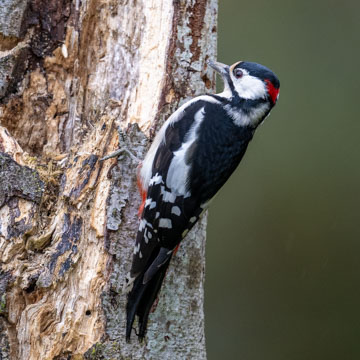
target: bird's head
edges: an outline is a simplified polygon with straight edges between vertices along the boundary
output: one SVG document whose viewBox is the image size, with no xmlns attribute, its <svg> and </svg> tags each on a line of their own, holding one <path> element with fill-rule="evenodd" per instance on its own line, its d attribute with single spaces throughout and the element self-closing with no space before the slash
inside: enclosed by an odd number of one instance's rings
<svg viewBox="0 0 360 360">
<path fill-rule="evenodd" d="M 271 70 L 262 65 L 252 62 L 239 61 L 230 66 L 217 62 L 209 61 L 208 64 L 221 75 L 224 82 L 224 90 L 222 95 L 230 99 L 238 97 L 242 99 L 251 100 L 268 99 L 272 106 L 275 105 L 279 95 L 280 85 L 279 79 L 277 77 Z"/>
</svg>

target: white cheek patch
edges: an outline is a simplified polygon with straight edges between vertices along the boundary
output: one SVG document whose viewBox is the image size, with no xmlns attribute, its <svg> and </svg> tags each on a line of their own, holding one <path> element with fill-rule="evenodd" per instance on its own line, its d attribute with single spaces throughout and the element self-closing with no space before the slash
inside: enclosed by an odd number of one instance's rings
<svg viewBox="0 0 360 360">
<path fill-rule="evenodd" d="M 241 98 L 254 100 L 261 98 L 266 98 L 267 94 L 267 90 L 266 85 L 263 81 L 256 77 L 252 76 L 245 70 L 241 69 L 243 71 L 244 75 L 242 78 L 238 79 L 235 78 L 232 73 L 230 74 L 235 90 Z"/>
<path fill-rule="evenodd" d="M 265 85 L 263 81 L 255 77 L 251 76 L 247 75 L 249 76 L 246 76 L 238 82 L 234 84 L 236 90 L 241 97 L 247 99 L 252 99 L 265 98 L 267 94 L 266 86 Z"/>
</svg>

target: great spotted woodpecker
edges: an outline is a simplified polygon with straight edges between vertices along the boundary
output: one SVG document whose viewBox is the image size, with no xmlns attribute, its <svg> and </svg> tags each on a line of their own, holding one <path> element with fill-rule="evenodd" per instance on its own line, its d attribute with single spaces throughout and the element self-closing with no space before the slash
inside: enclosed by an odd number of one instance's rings
<svg viewBox="0 0 360 360">
<path fill-rule="evenodd" d="M 239 164 L 257 127 L 268 115 L 278 99 L 280 83 L 276 75 L 266 67 L 252 62 L 238 62 L 230 66 L 217 62 L 207 63 L 220 74 L 224 83 L 223 93 L 199 96 L 183 105 L 169 117 L 156 136 L 140 168 L 138 180 L 143 201 L 140 211 L 141 218 L 135 246 L 132 265 L 127 282 L 132 287 L 128 295 L 127 310 L 127 325 L 126 336 L 129 341 L 133 324 L 136 314 L 139 320 L 139 331 L 137 335 L 142 339 L 145 335 L 149 313 L 163 282 L 170 260 L 179 244 L 207 208 L 210 201 L 227 180 Z"/>
</svg>

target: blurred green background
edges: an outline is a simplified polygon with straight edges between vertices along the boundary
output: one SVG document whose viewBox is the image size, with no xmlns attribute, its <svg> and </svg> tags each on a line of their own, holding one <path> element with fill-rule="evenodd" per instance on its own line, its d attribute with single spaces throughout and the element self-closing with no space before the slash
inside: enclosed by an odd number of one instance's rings
<svg viewBox="0 0 360 360">
<path fill-rule="evenodd" d="M 273 360 L 345 360 L 360 359 L 360 143 L 359 99 L 360 95 L 359 69 L 360 63 L 360 1 L 271 1 L 261 0 L 241 1 L 219 0 L 218 60 L 228 64 L 243 60 L 259 62 L 271 68 L 281 80 L 280 100 L 271 115 L 258 130 L 239 168 L 222 190 L 210 208 L 207 245 L 206 300 L 205 304 L 208 359 Z"/>
</svg>

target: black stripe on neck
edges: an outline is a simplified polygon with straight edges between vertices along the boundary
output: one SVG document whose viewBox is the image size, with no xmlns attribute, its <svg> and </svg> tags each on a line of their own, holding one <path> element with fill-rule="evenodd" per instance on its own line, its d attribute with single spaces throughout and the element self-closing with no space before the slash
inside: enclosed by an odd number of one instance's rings
<svg viewBox="0 0 360 360">
<path fill-rule="evenodd" d="M 208 94 L 208 96 L 211 96 L 225 105 L 229 105 L 232 107 L 236 108 L 240 108 L 243 112 L 247 113 L 261 104 L 269 102 L 268 101 L 268 100 L 263 98 L 253 99 L 248 99 L 242 98 L 237 95 L 237 93 L 230 98 L 228 98 L 222 97 L 216 94 Z"/>
</svg>

